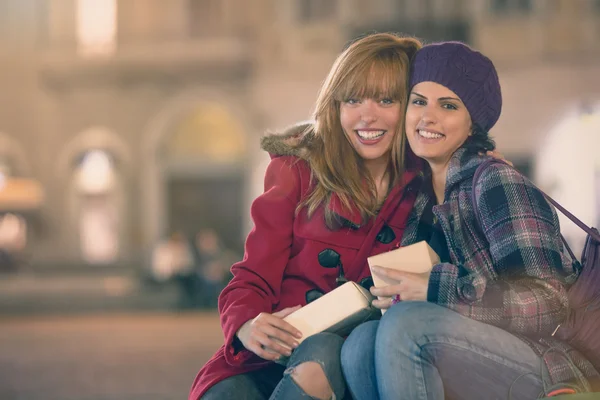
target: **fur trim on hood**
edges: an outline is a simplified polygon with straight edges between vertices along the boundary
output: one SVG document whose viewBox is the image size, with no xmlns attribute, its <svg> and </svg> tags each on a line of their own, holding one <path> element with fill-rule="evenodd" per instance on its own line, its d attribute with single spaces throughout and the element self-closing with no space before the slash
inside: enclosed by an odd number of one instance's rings
<svg viewBox="0 0 600 400">
<path fill-rule="evenodd" d="M 262 149 L 266 151 L 272 156 L 285 156 L 290 155 L 305 159 L 308 157 L 308 153 L 310 146 L 315 134 L 312 121 L 303 121 L 287 128 L 282 132 L 269 132 L 261 138 L 260 144 Z"/>
</svg>

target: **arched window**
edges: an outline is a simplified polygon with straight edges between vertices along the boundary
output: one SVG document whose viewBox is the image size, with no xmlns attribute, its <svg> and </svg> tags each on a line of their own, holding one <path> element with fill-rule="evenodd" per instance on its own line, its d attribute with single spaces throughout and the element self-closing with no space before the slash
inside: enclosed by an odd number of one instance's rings
<svg viewBox="0 0 600 400">
<path fill-rule="evenodd" d="M 116 46 L 117 20 L 117 0 L 77 0 L 76 6 L 77 38 L 78 52 L 84 56 L 105 56 L 114 53 Z"/>
<path fill-rule="evenodd" d="M 91 150 L 83 155 L 76 172 L 76 183 L 80 206 L 79 211 L 79 226 L 81 255 L 84 260 L 91 264 L 109 264 L 117 261 L 119 249 L 118 209 L 115 196 L 115 175 L 113 162 L 109 154 L 102 150 Z"/>
<path fill-rule="evenodd" d="M 171 125 L 169 134 L 158 153 L 162 163 L 167 211 L 167 232 L 181 231 L 192 238 L 200 228 L 209 228 L 214 230 L 229 248 L 240 249 L 242 244 L 243 204 L 245 173 L 244 169 L 247 152 L 247 138 L 243 128 L 233 115 L 223 105 L 212 103 L 202 103 L 185 113 Z"/>
</svg>

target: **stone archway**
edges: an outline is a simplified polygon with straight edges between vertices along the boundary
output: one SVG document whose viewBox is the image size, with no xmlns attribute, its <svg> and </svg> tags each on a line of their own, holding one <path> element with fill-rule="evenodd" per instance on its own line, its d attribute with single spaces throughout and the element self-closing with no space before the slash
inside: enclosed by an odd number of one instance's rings
<svg viewBox="0 0 600 400">
<path fill-rule="evenodd" d="M 21 144 L 17 142 L 14 138 L 7 134 L 0 132 L 0 157 L 7 160 L 13 170 L 11 175 L 18 176 L 27 177 L 31 175 L 32 171 L 26 155 Z"/>
<path fill-rule="evenodd" d="M 114 156 L 121 168 L 125 176 L 129 176 L 132 162 L 130 150 L 125 142 L 115 133 L 111 129 L 101 126 L 93 126 L 84 130 L 78 134 L 64 146 L 59 156 L 55 174 L 57 179 L 64 181 L 72 174 L 72 166 L 76 159 L 86 152 L 92 149 L 105 150 Z"/>
<path fill-rule="evenodd" d="M 64 146 L 55 171 L 57 177 L 61 182 L 65 182 L 64 222 L 61 231 L 67 257 L 73 261 L 91 264 L 113 264 L 126 261 L 130 254 L 129 215 L 127 211 L 127 202 L 126 183 L 130 175 L 131 157 L 126 145 L 117 134 L 104 127 L 91 127 L 83 131 Z"/>
<path fill-rule="evenodd" d="M 39 182 L 31 178 L 31 167 L 20 143 L 7 134 L 0 132 L 0 263 L 0 270 L 11 270 L 19 267 L 20 263 L 25 262 L 29 258 L 32 247 L 31 240 L 32 236 L 30 226 L 32 222 L 30 211 L 37 209 L 43 202 L 43 190 Z"/>
<path fill-rule="evenodd" d="M 220 178 L 231 179 L 241 179 L 241 212 L 248 206 L 246 201 L 247 183 L 245 178 L 248 172 L 243 169 L 248 159 L 247 144 L 248 128 L 252 126 L 247 108 L 222 93 L 209 91 L 183 94 L 169 101 L 160 113 L 149 122 L 145 141 L 142 148 L 142 159 L 145 163 L 143 170 L 142 186 L 143 192 L 143 227 L 146 255 L 150 254 L 151 249 L 173 228 L 172 214 L 173 190 L 185 191 L 189 194 L 194 191 L 201 197 L 197 184 L 199 180 L 204 179 L 204 190 Z M 179 176 L 179 184 L 168 177 Z M 232 129 L 222 129 L 229 125 Z"/>
</svg>

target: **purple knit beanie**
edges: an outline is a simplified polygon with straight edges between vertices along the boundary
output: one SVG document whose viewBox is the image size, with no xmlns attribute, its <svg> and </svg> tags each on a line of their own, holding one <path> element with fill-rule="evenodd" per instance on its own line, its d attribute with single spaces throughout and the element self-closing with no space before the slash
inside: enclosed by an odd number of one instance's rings
<svg viewBox="0 0 600 400">
<path fill-rule="evenodd" d="M 443 85 L 457 94 L 465 105 L 470 114 L 473 123 L 477 125 L 486 132 L 492 128 L 499 118 L 502 106 L 501 90 L 497 73 L 491 60 L 479 52 L 460 42 L 441 42 L 427 45 L 421 48 L 416 54 L 411 67 L 410 90 L 420 82 L 431 81 Z"/>
</svg>

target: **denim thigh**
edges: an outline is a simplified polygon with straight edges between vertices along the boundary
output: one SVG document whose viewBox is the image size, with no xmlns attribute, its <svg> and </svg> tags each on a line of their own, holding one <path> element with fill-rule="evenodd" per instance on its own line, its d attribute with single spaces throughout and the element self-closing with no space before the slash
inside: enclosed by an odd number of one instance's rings
<svg viewBox="0 0 600 400">
<path fill-rule="evenodd" d="M 547 373 L 543 361 L 525 342 L 503 329 L 468 318 L 446 308 L 427 302 L 401 302 L 391 307 L 381 320 L 377 332 L 375 348 L 375 368 L 380 399 L 395 399 L 401 392 L 409 399 L 506 399 L 510 396 L 512 400 L 536 398 L 543 388 L 542 377 Z"/>
<path fill-rule="evenodd" d="M 310 362 L 316 362 L 321 366 L 329 382 L 334 394 L 334 398 L 340 400 L 344 398 L 346 386 L 341 369 L 340 354 L 344 339 L 338 335 L 330 333 L 321 333 L 310 336 L 306 339 L 294 350 L 287 363 L 287 367 L 283 374 L 283 378 L 273 392 L 270 399 L 288 399 L 292 400 L 297 398 L 310 399 L 311 397 L 304 393 L 301 389 L 294 381 L 291 376 L 295 367 L 303 363 Z"/>
<path fill-rule="evenodd" d="M 201 400 L 267 400 L 280 381 L 283 375 L 284 367 L 277 364 L 273 364 L 259 370 L 230 377 L 223 380 L 217 383 L 212 387 L 202 396 Z"/>
<path fill-rule="evenodd" d="M 377 379 L 375 369 L 375 343 L 379 320 L 364 322 L 354 329 L 344 343 L 341 354 L 342 369 L 347 385 L 349 391 L 355 399 L 378 399 L 377 384 Z"/>
</svg>

